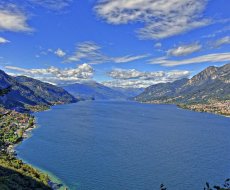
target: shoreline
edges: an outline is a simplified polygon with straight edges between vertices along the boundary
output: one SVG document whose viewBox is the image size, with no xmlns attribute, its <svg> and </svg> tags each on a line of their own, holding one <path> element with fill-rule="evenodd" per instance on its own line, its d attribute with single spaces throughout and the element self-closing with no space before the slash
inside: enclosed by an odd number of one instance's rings
<svg viewBox="0 0 230 190">
<path fill-rule="evenodd" d="M 50 173 L 44 170 L 33 165 L 29 163 L 29 164 L 33 167 L 46 174 L 48 174 L 51 180 L 52 183 L 52 181 L 55 182 L 55 176 L 50 175 Z M 179 107 L 177 106 L 179 105 L 173 104 L 160 104 L 163 105 L 173 105 L 173 107 L 176 106 L 175 109 L 180 109 L 187 110 Z M 36 125 L 36 128 L 41 127 L 38 125 Z M 24 160 L 22 161 L 27 163 L 29 162 L 27 162 Z M 52 110 L 52 109 L 53 108 L 49 109 Z M 34 118 L 37 119 L 37 117 Z M 64 188 L 63 186 L 62 190 Z M 53 189 L 55 189 L 54 187 Z"/>
<path fill-rule="evenodd" d="M 38 124 L 38 116 L 37 118 L 34 114 L 38 113 L 36 112 L 34 112 L 29 114 L 29 116 L 33 118 L 33 125 L 26 129 L 23 133 L 23 138 L 17 143 L 13 145 L 13 149 L 16 154 L 14 155 L 17 160 L 21 160 L 24 163 L 30 166 L 39 172 L 45 175 L 47 175 L 49 180 L 48 183 L 51 189 L 56 190 L 65 190 L 70 189 L 64 182 L 52 173 L 36 166 L 25 160 L 19 157 L 17 153 L 21 151 L 17 151 L 17 146 L 19 146 L 19 145 L 33 136 L 33 131 L 38 128 L 41 127 L 43 127 Z M 185 110 L 189 110 L 198 112 L 198 111 L 185 108 L 178 106 L 180 105 L 169 103 L 153 103 L 143 102 L 139 102 L 137 103 L 150 104 L 167 105 L 171 105 L 176 106 L 176 108 Z M 50 109 L 44 110 L 45 111 L 51 111 L 52 109 L 52 107 L 48 108 Z M 222 115 L 218 114 L 218 115 L 222 116 L 230 118 L 229 117 L 229 116 Z M 210 114 L 213 114 L 217 115 L 217 113 L 212 113 Z M 211 112 L 202 112 L 205 113 L 209 113 Z M 39 112 L 43 112 L 43 111 L 39 111 Z"/>
<path fill-rule="evenodd" d="M 51 189 L 56 190 L 68 190 L 69 188 L 65 183 L 52 173 L 36 166 L 27 161 L 22 158 L 19 157 L 17 153 L 18 153 L 17 149 L 17 145 L 18 146 L 26 140 L 27 140 L 33 136 L 33 131 L 40 127 L 38 124 L 37 118 L 32 114 L 36 113 L 36 112 L 32 112 L 28 115 L 33 116 L 34 120 L 34 124 L 23 133 L 23 137 L 22 140 L 14 145 L 13 144 L 12 151 L 12 152 L 16 159 L 21 160 L 22 160 L 22 162 L 29 165 L 33 168 L 40 172 L 41 173 L 48 175 L 49 180 L 48 183 Z M 39 112 L 44 112 L 52 110 L 51 106 L 50 108 L 43 110 L 36 111 Z"/>
<path fill-rule="evenodd" d="M 50 179 L 49 182 L 50 187 L 54 190 L 69 190 L 69 187 L 60 179 L 52 173 L 35 165 L 17 156 L 16 157 L 16 158 L 22 160 L 24 164 L 25 163 L 29 165 L 40 172 L 44 174 L 48 175 L 49 179 Z"/>
<path fill-rule="evenodd" d="M 179 108 L 184 110 L 188 110 L 201 113 L 207 113 L 216 115 L 225 117 L 230 118 L 230 114 L 225 114 L 214 111 L 207 111 L 201 110 L 197 108 L 193 108 L 188 106 L 190 105 L 177 104 L 173 104 L 175 105 Z"/>
<path fill-rule="evenodd" d="M 162 105 L 173 105 L 177 106 L 177 108 L 184 110 L 188 110 L 201 113 L 207 113 L 216 115 L 225 117 L 230 118 L 230 114 L 223 114 L 218 112 L 212 111 L 207 111 L 196 109 L 190 108 L 189 105 L 185 104 L 169 103 L 164 102 L 160 103 L 161 102 L 157 103 L 159 102 L 140 102 L 136 101 L 136 102 L 145 104 L 149 104 Z"/>
<path fill-rule="evenodd" d="M 20 136 L 18 136 L 16 141 L 15 142 L 7 143 L 6 144 L 1 146 L 2 155 L 4 155 L 8 156 L 16 161 L 19 161 L 31 168 L 32 168 L 40 175 L 47 176 L 47 180 L 46 182 L 49 187 L 53 190 L 65 190 L 69 189 L 67 185 L 61 180 L 56 176 L 50 172 L 38 167 L 19 157 L 17 147 L 22 143 L 32 137 L 33 133 L 33 131 L 39 127 L 36 117 L 34 115 L 35 112 L 25 113 L 20 113 L 16 111 L 3 108 L 1 108 L 5 113 L 1 114 L 1 118 L 2 117 L 14 118 L 14 119 L 10 120 L 10 125 L 14 124 L 14 120 L 16 118 L 20 118 L 17 122 L 17 126 L 14 130 L 14 134 L 18 134 L 20 129 Z M 37 112 L 48 111 L 52 109 L 53 108 L 49 107 L 49 109 L 40 110 Z M 10 115 L 13 114 L 12 116 Z M 4 118 L 3 119 L 4 122 Z"/>
</svg>

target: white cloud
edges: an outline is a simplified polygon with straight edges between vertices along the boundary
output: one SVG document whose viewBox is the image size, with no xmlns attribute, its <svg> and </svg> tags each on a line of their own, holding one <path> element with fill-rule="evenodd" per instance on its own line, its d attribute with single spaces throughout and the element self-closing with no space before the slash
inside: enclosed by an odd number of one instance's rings
<svg viewBox="0 0 230 190">
<path fill-rule="evenodd" d="M 0 30 L 5 31 L 22 32 L 28 31 L 32 31 L 32 28 L 29 27 L 27 23 L 28 17 L 14 5 L 7 5 L 3 6 L 0 6 Z"/>
<path fill-rule="evenodd" d="M 126 70 L 122 69 L 115 69 L 109 72 L 108 73 L 108 77 L 109 76 L 116 80 L 106 81 L 102 83 L 104 84 L 111 87 L 134 88 L 145 88 L 151 85 L 159 83 L 171 82 L 180 79 L 189 77 L 190 73 L 189 71 L 185 71 L 175 70 L 166 72 L 166 71 L 146 72 L 144 72 L 133 69 Z"/>
<path fill-rule="evenodd" d="M 88 41 L 84 42 L 83 42 L 77 45 L 75 53 L 71 56 L 68 57 L 66 61 L 69 62 L 74 62 L 83 61 L 83 60 L 91 63 L 92 64 L 103 63 L 108 61 L 108 57 L 102 54 L 101 49 L 101 47 L 96 44 L 96 43 Z"/>
<path fill-rule="evenodd" d="M 11 42 L 10 41 L 2 37 L 0 37 L 0 44 L 3 44 Z"/>
<path fill-rule="evenodd" d="M 212 43 L 213 47 L 215 47 L 216 48 L 226 44 L 230 44 L 230 36 L 226 36 L 217 40 Z"/>
<path fill-rule="evenodd" d="M 94 73 L 93 69 L 90 65 L 86 64 L 81 64 L 83 65 L 80 65 L 75 68 L 64 69 L 60 69 L 56 67 L 51 67 L 43 69 L 27 69 L 18 67 L 10 66 L 5 66 L 5 69 L 12 71 L 14 71 L 15 75 L 24 75 L 30 77 L 31 77 L 44 81 L 57 84 L 62 84 L 71 83 L 83 80 L 88 80 L 92 78 Z"/>
<path fill-rule="evenodd" d="M 159 39 L 177 35 L 186 32 L 195 28 L 201 27 L 210 24 L 211 21 L 203 18 L 202 14 L 205 8 L 207 0 L 155 0 L 101 0 L 95 7 L 96 12 L 101 18 L 105 19 L 108 23 L 117 25 L 120 24 L 124 24 L 136 22 L 143 23 L 144 27 L 137 32 L 140 38 L 147 39 Z"/>
<path fill-rule="evenodd" d="M 147 87 L 152 85 L 157 83 L 154 83 L 154 81 L 146 80 L 145 80 L 115 80 L 111 81 L 107 81 L 101 83 L 104 85 L 112 88 L 147 88 Z"/>
<path fill-rule="evenodd" d="M 112 57 L 111 60 L 112 62 L 119 63 L 124 63 L 133 61 L 145 58 L 149 56 L 148 54 L 144 54 L 144 55 L 131 56 L 131 55 L 120 57 Z"/>
<path fill-rule="evenodd" d="M 188 77 L 189 73 L 190 75 L 189 71 L 181 71 L 175 70 L 167 72 L 165 71 L 147 72 L 137 71 L 139 70 L 133 69 L 127 69 L 129 70 L 121 69 L 115 69 L 109 72 L 108 71 L 108 76 L 109 76 L 115 79 L 133 79 L 152 80 L 157 80 L 161 79 L 168 80 L 176 80 L 179 78 L 184 77 Z"/>
<path fill-rule="evenodd" d="M 39 47 L 40 51 L 36 56 L 37 57 L 45 56 L 53 54 L 61 58 L 65 57 L 67 53 L 63 50 L 61 48 L 57 48 L 56 50 L 50 48 L 46 49 L 45 49 L 41 47 L 40 48 Z"/>
<path fill-rule="evenodd" d="M 59 57 L 63 57 L 67 54 L 61 49 L 59 48 L 53 53 L 55 54 Z M 52 49 L 48 49 L 48 51 L 50 50 Z"/>
<path fill-rule="evenodd" d="M 159 42 L 157 43 L 155 43 L 154 46 L 156 48 L 161 48 L 162 46 L 163 45 Z"/>
<path fill-rule="evenodd" d="M 167 51 L 168 55 L 175 56 L 183 56 L 188 55 L 195 52 L 199 51 L 202 47 L 200 44 L 196 43 L 195 44 L 191 44 L 177 47 L 169 50 Z"/>
<path fill-rule="evenodd" d="M 102 48 L 98 45 L 96 43 L 89 41 L 85 41 L 87 42 L 83 42 L 77 45 L 75 53 L 71 56 L 67 57 L 66 62 L 75 62 L 82 61 L 86 62 L 90 64 L 98 64 L 110 62 L 119 63 L 124 63 L 134 61 L 148 57 L 149 55 L 146 54 L 142 55 L 133 55 L 135 56 L 129 55 L 118 57 L 114 57 L 105 55 L 101 50 Z"/>
<path fill-rule="evenodd" d="M 154 59 L 150 60 L 149 63 L 152 64 L 159 64 L 163 66 L 174 66 L 183 65 L 199 63 L 207 63 L 205 62 L 216 63 L 226 62 L 230 61 L 230 54 L 228 51 L 227 53 L 223 53 L 209 54 L 204 55 L 192 58 L 181 60 L 170 60 L 166 58 L 168 57 L 161 57 Z"/>
</svg>

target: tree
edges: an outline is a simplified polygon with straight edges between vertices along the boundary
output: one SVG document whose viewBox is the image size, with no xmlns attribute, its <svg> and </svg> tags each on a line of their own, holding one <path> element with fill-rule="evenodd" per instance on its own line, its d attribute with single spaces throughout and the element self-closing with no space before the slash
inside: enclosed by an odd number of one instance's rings
<svg viewBox="0 0 230 190">
<path fill-rule="evenodd" d="M 167 190 L 167 188 L 163 185 L 165 184 L 161 184 L 160 186 L 160 190 Z"/>
<path fill-rule="evenodd" d="M 0 96 L 3 96 L 9 93 L 11 89 L 11 86 L 8 87 L 3 89 L 0 89 Z"/>
</svg>

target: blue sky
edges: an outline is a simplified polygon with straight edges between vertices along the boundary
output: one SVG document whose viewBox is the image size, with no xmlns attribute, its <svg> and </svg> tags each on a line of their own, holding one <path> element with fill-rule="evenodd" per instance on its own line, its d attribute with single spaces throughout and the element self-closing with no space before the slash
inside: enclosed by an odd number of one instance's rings
<svg viewBox="0 0 230 190">
<path fill-rule="evenodd" d="M 161 82 L 168 82 L 191 76 L 211 65 L 219 66 L 230 62 L 230 4 L 229 0 L 183 0 L 75 0 L 26 0 L 22 1 L 10 0 L 1 0 L 0 5 L 0 68 L 10 74 L 15 75 L 25 75 L 56 84 L 65 84 L 93 80 L 102 82 L 106 85 L 114 87 L 144 87 Z"/>
</svg>

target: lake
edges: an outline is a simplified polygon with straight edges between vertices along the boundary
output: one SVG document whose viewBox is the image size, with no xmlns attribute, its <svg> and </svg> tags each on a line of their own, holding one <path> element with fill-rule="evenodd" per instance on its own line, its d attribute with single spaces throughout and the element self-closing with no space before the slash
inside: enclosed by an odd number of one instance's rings
<svg viewBox="0 0 230 190">
<path fill-rule="evenodd" d="M 39 127 L 33 131 L 32 136 L 17 147 L 17 152 L 19 157 L 29 163 L 37 167 L 50 172 L 59 178 L 72 190 L 158 190 L 161 183 L 163 183 L 171 190 L 202 190 L 206 180 L 213 184 L 222 184 L 227 177 L 230 177 L 230 118 L 206 113 L 201 113 L 180 109 L 173 105 L 160 105 L 142 104 L 134 102 L 104 101 L 86 101 L 74 104 L 58 106 L 54 106 L 51 110 L 35 114 Z"/>
</svg>

